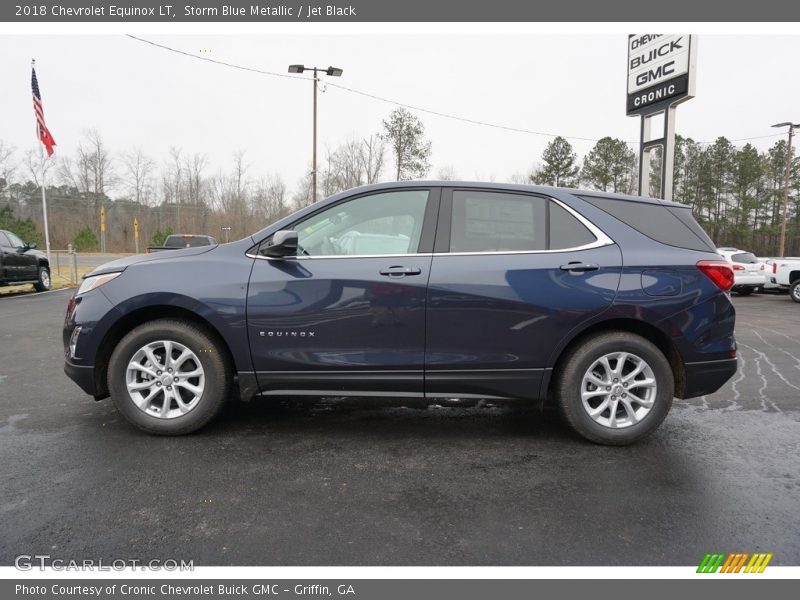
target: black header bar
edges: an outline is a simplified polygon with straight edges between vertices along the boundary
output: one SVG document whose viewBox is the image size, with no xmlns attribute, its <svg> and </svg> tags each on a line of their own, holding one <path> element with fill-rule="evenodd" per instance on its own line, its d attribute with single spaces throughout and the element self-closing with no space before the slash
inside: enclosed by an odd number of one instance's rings
<svg viewBox="0 0 800 600">
<path fill-rule="evenodd" d="M 717 0 L 713 1 L 673 0 L 666 2 L 649 2 L 642 0 L 568 0 L 556 2 L 549 0 L 360 0 L 338 1 L 296 0 L 292 1 L 270 0 L 255 1 L 247 0 L 182 0 L 46 0 L 40 1 L 4 0 L 0 5 L 0 22 L 285 22 L 289 21 L 306 22 L 777 22 L 800 21 L 800 3 L 783 0 Z"/>
</svg>

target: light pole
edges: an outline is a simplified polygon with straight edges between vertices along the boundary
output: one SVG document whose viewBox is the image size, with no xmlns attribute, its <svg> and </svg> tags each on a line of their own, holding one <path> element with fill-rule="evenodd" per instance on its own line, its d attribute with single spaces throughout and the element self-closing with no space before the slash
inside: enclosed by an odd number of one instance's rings
<svg viewBox="0 0 800 600">
<path fill-rule="evenodd" d="M 300 74 L 306 71 L 313 71 L 313 128 L 312 151 L 312 201 L 316 203 L 317 197 L 317 89 L 319 80 L 318 73 L 322 72 L 329 76 L 340 77 L 343 73 L 342 69 L 330 66 L 328 68 L 310 67 L 295 64 L 289 66 L 288 73 Z"/>
<path fill-rule="evenodd" d="M 800 128 L 800 124 L 796 124 L 789 122 L 784 122 L 771 126 L 777 128 L 788 127 L 788 143 L 786 157 L 783 204 L 782 219 L 780 234 L 779 251 L 779 257 L 784 259 L 785 253 L 785 240 L 787 217 L 787 208 L 788 202 L 789 184 L 791 172 L 792 152 L 792 146 L 793 132 L 795 128 Z"/>
</svg>

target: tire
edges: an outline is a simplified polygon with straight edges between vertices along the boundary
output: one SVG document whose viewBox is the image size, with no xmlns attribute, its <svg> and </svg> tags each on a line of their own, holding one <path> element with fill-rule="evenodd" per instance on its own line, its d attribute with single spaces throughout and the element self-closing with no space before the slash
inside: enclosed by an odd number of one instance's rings
<svg viewBox="0 0 800 600">
<path fill-rule="evenodd" d="M 741 288 L 737 290 L 737 294 L 741 296 L 748 296 L 752 294 L 754 290 L 753 288 Z"/>
<path fill-rule="evenodd" d="M 40 266 L 38 270 L 38 276 L 37 281 L 34 285 L 35 290 L 38 292 L 42 292 L 47 291 L 51 289 L 51 283 L 50 272 L 49 268 L 44 266 Z"/>
<path fill-rule="evenodd" d="M 800 279 L 799 279 L 793 283 L 790 288 L 790 296 L 793 301 L 800 303 Z"/>
<path fill-rule="evenodd" d="M 108 369 L 108 380 L 110 395 L 119 412 L 134 426 L 148 433 L 160 435 L 184 435 L 200 429 L 216 417 L 224 407 L 232 385 L 232 369 L 221 350 L 222 344 L 217 337 L 191 322 L 171 319 L 161 319 L 142 324 L 131 331 L 118 343 L 111 356 Z M 171 368 L 165 361 L 168 347 L 173 360 Z M 163 405 L 167 393 L 171 395 L 168 406 Z M 151 354 L 159 368 L 153 368 Z M 129 385 L 141 389 L 129 390 Z M 152 399 L 145 398 L 152 393 Z M 175 369 L 168 373 L 168 368 Z"/>
<path fill-rule="evenodd" d="M 625 445 L 633 443 L 652 433 L 663 421 L 671 408 L 674 392 L 674 377 L 669 361 L 656 346 L 644 338 L 628 332 L 608 332 L 594 335 L 583 341 L 565 356 L 555 380 L 555 399 L 562 415 L 572 429 L 587 440 L 603 445 Z M 602 364 L 603 357 L 607 357 L 607 364 L 614 372 L 619 366 L 619 360 L 623 359 L 621 381 L 614 383 L 614 377 Z M 646 367 L 628 383 L 621 383 L 643 362 Z M 610 386 L 597 386 L 587 379 L 591 371 L 598 380 L 608 381 Z M 641 396 L 642 404 L 630 398 L 624 384 Z M 599 410 L 606 400 L 608 407 L 593 418 L 588 409 Z M 622 393 L 626 396 L 632 415 L 622 400 Z M 587 395 L 586 406 L 581 394 L 585 391 Z M 654 379 L 655 387 L 646 383 L 650 379 Z M 617 407 L 612 420 L 612 406 Z"/>
</svg>

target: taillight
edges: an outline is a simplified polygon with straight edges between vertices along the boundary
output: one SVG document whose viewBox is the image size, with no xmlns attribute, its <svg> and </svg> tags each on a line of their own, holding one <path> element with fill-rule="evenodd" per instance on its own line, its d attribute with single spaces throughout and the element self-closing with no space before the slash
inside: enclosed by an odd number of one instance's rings
<svg viewBox="0 0 800 600">
<path fill-rule="evenodd" d="M 777 263 L 773 262 L 772 266 L 772 270 L 773 274 L 776 274 L 777 272 Z"/>
<path fill-rule="evenodd" d="M 726 291 L 730 290 L 734 283 L 734 274 L 730 264 L 723 261 L 699 261 L 696 266 L 700 270 L 722 291 Z"/>
<path fill-rule="evenodd" d="M 734 264 L 732 267 L 734 271 L 744 271 L 745 269 L 746 268 L 741 265 Z"/>
<path fill-rule="evenodd" d="M 766 270 L 765 269 L 765 265 L 763 264 L 761 264 L 760 269 L 762 271 Z"/>
</svg>

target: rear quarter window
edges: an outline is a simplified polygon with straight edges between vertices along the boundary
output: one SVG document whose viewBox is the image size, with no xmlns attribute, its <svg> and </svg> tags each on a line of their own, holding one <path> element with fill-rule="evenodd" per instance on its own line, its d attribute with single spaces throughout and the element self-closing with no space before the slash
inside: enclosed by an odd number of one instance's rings
<svg viewBox="0 0 800 600">
<path fill-rule="evenodd" d="M 692 216 L 690 208 L 667 206 L 659 204 L 598 197 L 582 196 L 583 200 L 610 214 L 619 220 L 648 237 L 663 244 L 692 250 L 716 252 L 715 246 Z"/>
</svg>

